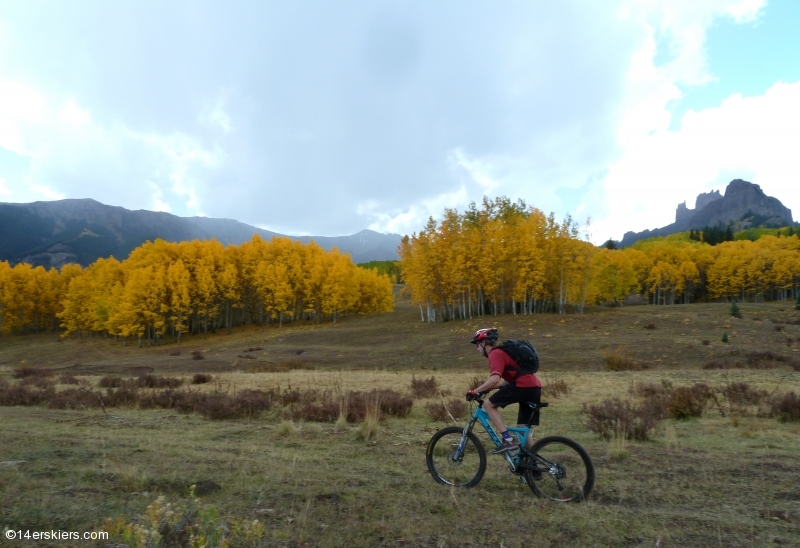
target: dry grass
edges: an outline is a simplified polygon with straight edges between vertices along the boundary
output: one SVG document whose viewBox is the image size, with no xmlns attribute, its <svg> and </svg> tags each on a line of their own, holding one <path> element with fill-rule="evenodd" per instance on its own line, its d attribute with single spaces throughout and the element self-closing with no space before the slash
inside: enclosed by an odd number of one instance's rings
<svg viewBox="0 0 800 548">
<path fill-rule="evenodd" d="M 543 385 L 542 392 L 542 398 L 551 399 L 556 399 L 563 396 L 569 395 L 572 389 L 566 382 L 564 379 L 556 379 L 552 381 L 546 380 Z"/>
<path fill-rule="evenodd" d="M 60 344 L 37 336 L 4 339 L 0 354 L 0 398 L 34 398 L 61 391 L 82 405 L 60 410 L 44 406 L 0 407 L 1 522 L 12 528 L 90 530 L 116 522 L 114 544 L 121 544 L 126 526 L 178 532 L 226 531 L 229 539 L 257 520 L 264 532 L 248 534 L 266 546 L 392 545 L 403 546 L 649 546 L 751 546 L 800 544 L 795 515 L 800 515 L 795 479 L 799 476 L 800 424 L 790 419 L 800 388 L 800 379 L 790 366 L 798 348 L 785 341 L 800 338 L 794 310 L 780 311 L 778 305 L 741 305 L 745 319 L 730 318 L 725 305 L 622 308 L 579 316 L 499 317 L 501 335 L 532 340 L 542 356 L 542 377 L 551 387 L 550 373 L 570 388 L 543 412 L 537 437 L 560 433 L 578 440 L 594 458 L 598 480 L 588 504 L 567 507 L 541 502 L 509 472 L 501 459 L 490 456 L 486 476 L 474 490 L 452 491 L 433 482 L 422 464 L 426 442 L 440 424 L 431 423 L 425 399 L 402 416 L 389 415 L 370 426 L 340 420 L 350 403 L 344 395 L 391 388 L 410 400 L 412 379 L 435 377 L 441 391 L 459 394 L 487 377 L 487 367 L 467 341 L 478 322 L 419 323 L 418 311 L 402 309 L 395 315 L 345 319 L 336 326 L 260 330 L 254 327 L 205 339 L 186 337 L 182 356 L 169 356 L 170 348 L 121 347 L 106 339 L 69 339 Z M 622 395 L 634 406 L 701 383 L 711 388 L 720 405 L 707 398 L 702 415 L 683 420 L 663 418 L 645 442 L 611 434 L 608 442 L 587 428 L 579 410 Z M 91 395 L 125 397 L 124 387 L 93 389 L 104 375 L 135 379 L 147 373 L 189 380 L 197 373 L 212 375 L 212 382 L 176 389 L 134 388 L 154 401 L 151 410 L 121 405 L 104 411 Z M 272 407 L 244 419 L 207 420 L 177 393 L 233 396 L 249 390 L 275 394 Z M 24 358 L 39 368 L 77 376 L 82 384 L 40 388 L 12 378 Z M 293 421 L 283 413 L 328 391 L 336 405 L 334 422 Z M 634 363 L 648 363 L 647 371 L 607 371 L 599 353 L 610 341 L 629 349 Z M 147 509 L 160 497 L 187 520 L 179 527 L 161 511 L 151 527 Z M 247 366 L 292 363 L 299 349 L 311 368 L 248 372 Z M 771 352 L 788 360 L 759 360 L 770 368 L 746 368 L 747 352 Z M 193 507 L 190 485 L 216 485 Z M 735 361 L 735 369 L 703 370 L 702 366 L 713 359 Z M 754 316 L 784 321 L 785 333 L 777 333 L 772 323 L 747 320 Z M 258 361 L 236 359 L 243 350 L 259 346 Z M 185 511 L 192 507 L 207 520 L 193 521 Z M 515 405 L 503 411 L 508 423 L 517 415 Z M 504 526 L 474 524 L 477 515 Z M 727 347 L 717 342 L 724 329 L 731 337 Z M 341 341 L 370 341 L 370 345 L 346 345 Z M 413 356 L 404 345 L 426 349 Z M 193 362 L 191 351 L 201 352 L 205 359 Z M 640 329 L 652 321 L 659 329 Z"/>
<path fill-rule="evenodd" d="M 601 355 L 608 371 L 637 371 L 643 369 L 643 366 L 637 363 L 629 351 L 624 347 L 621 346 L 614 349 L 607 349 L 602 351 Z"/>
</svg>

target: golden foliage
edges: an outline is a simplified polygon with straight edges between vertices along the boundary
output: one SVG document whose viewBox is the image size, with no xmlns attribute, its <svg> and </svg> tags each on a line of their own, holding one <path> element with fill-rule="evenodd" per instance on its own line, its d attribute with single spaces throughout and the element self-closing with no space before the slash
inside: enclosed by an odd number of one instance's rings
<svg viewBox="0 0 800 548">
<path fill-rule="evenodd" d="M 800 238 L 765 236 L 755 241 L 733 241 L 711 246 L 701 242 L 676 239 L 652 239 L 621 250 L 600 249 L 579 238 L 579 229 L 569 217 L 560 223 L 536 209 L 500 197 L 492 201 L 484 198 L 481 210 L 473 204 L 462 214 L 446 208 L 441 223 L 431 218 L 423 230 L 403 239 L 400 248 L 403 276 L 414 303 L 419 303 L 422 320 L 432 321 L 481 316 L 486 314 L 582 311 L 585 304 L 617 303 L 632 295 L 640 294 L 651 304 L 671 304 L 722 299 L 753 300 L 785 300 L 797 295 L 800 278 Z"/>
<path fill-rule="evenodd" d="M 169 333 L 179 339 L 184 332 L 199 332 L 251 323 L 283 323 L 301 318 L 318 321 L 328 318 L 335 321 L 340 314 L 392 311 L 394 305 L 391 281 L 387 276 L 356 267 L 349 258 L 335 250 L 327 252 L 312 242 L 306 245 L 282 237 L 266 242 L 255 235 L 252 240 L 241 245 L 224 247 L 216 240 L 171 243 L 160 240 L 146 243 L 134 250 L 126 260 L 100 259 L 85 269 L 70 264 L 59 270 L 20 264 L 12 267 L 6 262 L 0 262 L 0 316 L 3 334 L 63 328 L 65 336 L 75 332 L 105 333 L 116 336 L 157 339 Z"/>
<path fill-rule="evenodd" d="M 581 310 L 586 298 L 596 247 L 578 238 L 579 229 L 569 216 L 561 224 L 534 208 L 527 208 L 524 202 L 513 203 L 505 198 L 497 198 L 493 201 L 484 198 L 480 211 L 473 203 L 463 215 L 454 210 L 445 210 L 444 220 L 439 225 L 432 218 L 421 232 L 403 239 L 400 248 L 403 277 L 410 290 L 413 302 L 425 305 L 428 320 L 461 318 L 507 312 L 524 314 L 543 311 L 565 311 L 569 304 Z"/>
</svg>

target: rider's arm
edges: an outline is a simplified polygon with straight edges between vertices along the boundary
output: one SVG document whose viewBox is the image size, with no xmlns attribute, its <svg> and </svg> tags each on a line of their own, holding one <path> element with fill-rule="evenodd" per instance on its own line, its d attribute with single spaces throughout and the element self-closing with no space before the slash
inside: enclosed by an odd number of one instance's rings
<svg viewBox="0 0 800 548">
<path fill-rule="evenodd" d="M 496 388 L 499 388 L 504 382 L 500 376 L 500 375 L 495 373 L 491 375 L 484 383 L 474 389 L 477 393 L 487 392 Z"/>
</svg>

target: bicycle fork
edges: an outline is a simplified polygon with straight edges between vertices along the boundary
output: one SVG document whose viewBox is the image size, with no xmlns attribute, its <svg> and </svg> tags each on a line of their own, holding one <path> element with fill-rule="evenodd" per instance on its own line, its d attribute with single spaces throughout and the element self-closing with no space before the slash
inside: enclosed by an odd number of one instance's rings
<svg viewBox="0 0 800 548">
<path fill-rule="evenodd" d="M 460 461 L 462 458 L 468 442 L 468 436 L 472 429 L 477 419 L 471 418 L 468 422 L 464 428 L 462 432 L 462 436 L 460 441 L 453 456 L 454 460 Z"/>
</svg>

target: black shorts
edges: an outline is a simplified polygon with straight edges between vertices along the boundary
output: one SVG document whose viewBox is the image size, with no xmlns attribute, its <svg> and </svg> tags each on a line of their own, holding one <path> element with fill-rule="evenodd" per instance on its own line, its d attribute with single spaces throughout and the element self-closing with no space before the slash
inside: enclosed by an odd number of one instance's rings
<svg viewBox="0 0 800 548">
<path fill-rule="evenodd" d="M 489 397 L 489 401 L 497 407 L 503 408 L 510 404 L 529 401 L 536 402 L 540 402 L 541 398 L 541 387 L 523 388 L 517 388 L 514 384 L 505 383 L 499 390 Z M 534 426 L 539 424 L 539 415 L 538 410 L 533 410 L 526 405 L 520 404 L 518 413 L 517 424 L 528 424 L 529 419 Z"/>
</svg>

